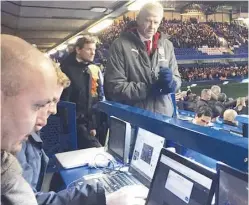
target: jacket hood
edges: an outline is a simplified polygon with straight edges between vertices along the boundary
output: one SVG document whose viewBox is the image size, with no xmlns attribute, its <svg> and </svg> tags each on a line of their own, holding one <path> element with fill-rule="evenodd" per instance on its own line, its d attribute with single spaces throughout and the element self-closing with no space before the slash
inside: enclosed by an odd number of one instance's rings
<svg viewBox="0 0 249 205">
<path fill-rule="evenodd" d="M 62 61 L 62 64 L 66 64 L 65 65 L 74 63 L 75 61 L 76 63 L 76 52 L 75 51 L 71 53 Z"/>
</svg>

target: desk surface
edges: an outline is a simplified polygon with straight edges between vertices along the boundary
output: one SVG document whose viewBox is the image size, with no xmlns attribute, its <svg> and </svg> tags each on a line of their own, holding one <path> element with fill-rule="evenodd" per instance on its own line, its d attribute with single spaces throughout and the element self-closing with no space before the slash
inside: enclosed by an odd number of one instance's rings
<svg viewBox="0 0 249 205">
<path fill-rule="evenodd" d="M 60 174 L 66 186 L 67 186 L 74 181 L 77 180 L 86 175 L 98 173 L 103 171 L 99 170 L 101 169 L 90 168 L 87 166 L 83 166 L 85 167 L 81 167 L 69 169 L 65 169 L 60 171 Z"/>
<path fill-rule="evenodd" d="M 249 116 L 247 115 L 239 115 L 236 117 L 236 121 L 237 120 L 242 123 L 244 124 L 248 124 Z"/>
<path fill-rule="evenodd" d="M 89 166 L 86 166 L 82 167 L 75 168 L 69 169 L 64 169 L 60 171 L 60 174 L 66 187 L 63 188 L 65 188 L 71 183 L 81 178 L 86 175 L 98 173 L 99 173 L 103 172 L 99 169 L 91 168 L 87 167 Z M 191 158 L 200 163 L 210 168 L 215 169 L 216 169 L 216 160 L 214 160 L 208 157 L 202 155 L 194 151 L 188 150 L 187 153 L 184 154 L 186 157 Z"/>
</svg>

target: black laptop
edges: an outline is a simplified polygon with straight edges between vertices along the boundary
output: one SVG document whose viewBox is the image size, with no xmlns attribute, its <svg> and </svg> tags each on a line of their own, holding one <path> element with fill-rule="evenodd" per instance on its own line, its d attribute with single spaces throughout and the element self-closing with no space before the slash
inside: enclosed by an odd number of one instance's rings
<svg viewBox="0 0 249 205">
<path fill-rule="evenodd" d="M 146 201 L 146 205 L 208 205 L 212 203 L 216 185 L 217 185 L 217 175 L 215 171 L 187 159 L 177 154 L 165 149 L 162 149 L 157 165 L 148 196 Z"/>
<path fill-rule="evenodd" d="M 244 173 L 225 164 L 219 162 L 217 164 L 218 184 L 218 188 L 216 192 L 216 205 L 248 205 L 248 174 Z"/>
</svg>

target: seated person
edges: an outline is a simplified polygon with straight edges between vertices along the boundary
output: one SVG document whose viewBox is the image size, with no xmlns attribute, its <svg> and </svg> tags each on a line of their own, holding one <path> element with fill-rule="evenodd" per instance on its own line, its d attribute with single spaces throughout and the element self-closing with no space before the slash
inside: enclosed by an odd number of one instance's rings
<svg viewBox="0 0 249 205">
<path fill-rule="evenodd" d="M 209 126 L 211 122 L 212 118 L 212 111 L 210 107 L 203 105 L 205 106 L 199 107 L 199 108 L 196 113 L 196 115 L 192 122 L 194 124 L 196 124 L 202 126 Z M 208 157 L 190 149 L 186 149 L 185 152 L 184 156 L 200 163 L 210 168 L 215 169 L 216 169 L 216 160 L 212 159 L 213 158 Z"/>
<path fill-rule="evenodd" d="M 235 109 L 237 113 L 241 115 L 241 114 L 248 115 L 248 108 L 246 104 L 246 98 L 244 97 L 240 98 L 237 99 L 237 100 Z"/>
<path fill-rule="evenodd" d="M 195 117 L 192 122 L 194 124 L 196 124 L 202 126 L 206 126 L 210 125 L 212 118 L 212 112 L 211 108 L 210 108 L 206 106 L 202 106 L 201 108 L 200 106 L 196 113 Z"/>
<path fill-rule="evenodd" d="M 205 106 L 209 107 L 210 105 L 211 94 L 212 94 L 210 89 L 203 89 L 201 92 L 201 97 L 199 101 L 197 101 L 196 105 L 196 109 L 197 111 L 200 107 Z"/>
<path fill-rule="evenodd" d="M 43 146 L 42 141 L 39 135 L 39 131 L 47 124 L 47 118 L 52 114 L 56 114 L 57 110 L 56 111 L 57 103 L 60 98 L 60 96 L 64 88 L 69 87 L 70 81 L 64 73 L 60 70 L 59 66 L 55 65 L 56 69 L 58 85 L 58 88 L 54 96 L 53 102 L 39 110 L 43 114 L 39 115 L 42 116 L 36 120 L 35 131 L 30 135 L 28 140 L 23 142 L 22 149 L 16 156 L 23 169 L 23 176 L 30 185 L 35 193 L 38 204 L 63 203 L 67 201 L 68 195 L 62 192 L 57 194 L 53 192 L 45 193 L 40 192 L 44 176 L 49 160 L 44 151 L 42 147 Z"/>
<path fill-rule="evenodd" d="M 228 104 L 226 103 L 227 97 L 225 93 L 221 93 L 218 95 L 218 99 L 216 102 L 215 100 L 211 107 L 212 109 L 213 114 L 213 118 L 222 117 L 223 117 L 223 114 L 226 109 L 227 108 L 229 108 L 226 106 L 230 106 L 228 102 Z"/>
<path fill-rule="evenodd" d="M 224 113 L 223 116 L 223 120 L 224 124 L 230 125 L 233 126 L 238 126 L 238 123 L 235 119 L 237 115 L 237 112 L 235 110 L 231 109 L 227 109 Z"/>
<path fill-rule="evenodd" d="M 42 129 L 42 127 L 46 125 L 48 117 L 52 114 L 56 114 L 56 107 L 63 89 L 69 86 L 70 82 L 66 75 L 62 72 L 58 66 L 55 66 L 57 73 L 58 89 L 54 96 L 54 101 L 39 110 L 41 117 L 37 119 L 35 127 L 35 132 L 31 135 L 27 141 L 23 142 L 22 150 L 17 154 L 17 158 L 21 165 L 23 169 L 23 176 L 32 188 L 35 194 L 38 205 L 46 205 L 50 204 L 61 205 L 103 205 L 118 205 L 116 204 L 125 205 L 129 204 L 134 205 L 130 200 L 136 200 L 139 196 L 143 202 L 148 193 L 143 189 L 139 194 L 133 195 L 129 201 L 125 199 L 131 194 L 131 189 L 135 192 L 142 187 L 136 186 L 125 187 L 105 197 L 104 189 L 98 184 L 94 184 L 90 185 L 86 184 L 80 185 L 69 190 L 63 190 L 57 193 L 53 192 L 39 192 L 41 187 L 48 162 L 48 158 L 45 153 L 42 147 L 42 141 L 38 133 L 38 131 Z"/>
</svg>

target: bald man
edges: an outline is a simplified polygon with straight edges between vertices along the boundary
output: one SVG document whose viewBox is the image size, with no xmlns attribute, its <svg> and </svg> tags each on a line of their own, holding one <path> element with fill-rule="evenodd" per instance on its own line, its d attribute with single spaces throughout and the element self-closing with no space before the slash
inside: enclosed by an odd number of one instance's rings
<svg viewBox="0 0 249 205">
<path fill-rule="evenodd" d="M 1 35 L 1 42 L 2 80 L 1 91 L 2 133 L 1 137 L 2 141 L 1 146 L 1 204 L 6 205 L 12 204 L 15 205 L 38 205 L 34 193 L 22 176 L 22 171 L 15 157 L 11 153 L 19 152 L 22 146 L 22 142 L 27 140 L 27 136 L 35 129 L 36 122 L 45 116 L 44 112 L 53 100 L 54 94 L 57 88 L 57 78 L 55 70 L 51 61 L 35 48 L 23 40 L 13 36 L 5 35 Z M 144 200 L 148 193 L 143 187 L 137 186 L 131 186 L 124 188 L 105 197 L 103 190 L 100 186 L 91 186 L 85 183 L 83 186 L 84 192 L 79 194 L 81 188 L 75 187 L 74 191 L 70 190 L 64 190 L 64 196 L 68 198 L 67 202 L 61 201 L 59 196 L 57 201 L 48 204 L 79 205 L 140 205 L 144 204 Z M 50 199 L 46 199 L 45 203 L 53 197 L 55 193 L 51 195 Z M 96 193 L 102 192 L 98 196 Z M 73 197 L 76 195 L 81 195 L 78 197 Z"/>
<path fill-rule="evenodd" d="M 164 34 L 158 31 L 158 29 L 164 15 L 164 10 L 161 4 L 157 2 L 145 4 L 138 13 L 136 22 L 132 22 L 132 28 L 128 29 L 121 33 L 120 37 L 113 42 L 110 49 L 110 53 L 106 68 L 104 84 L 104 89 L 106 97 L 109 100 L 115 101 L 137 107 L 169 116 L 173 116 L 173 105 L 170 93 L 174 93 L 181 87 L 181 80 L 174 52 L 173 44 L 170 42 Z"/>
<path fill-rule="evenodd" d="M 227 124 L 233 126 L 238 126 L 238 121 L 235 120 L 237 116 L 238 115 L 236 111 L 232 109 L 229 109 L 225 110 L 225 111 L 223 115 L 224 124 Z"/>
<path fill-rule="evenodd" d="M 21 150 L 22 144 L 23 141 L 27 140 L 27 137 L 34 129 L 36 121 L 39 116 L 39 110 L 49 104 L 52 100 L 54 89 L 56 89 L 57 83 L 57 79 L 55 70 L 51 61 L 42 54 L 39 50 L 18 37 L 7 35 L 1 35 L 1 118 L 1 189 L 1 203 L 4 204 L 33 205 L 37 204 L 35 197 L 31 189 L 21 175 L 22 171 L 16 159 L 12 154 L 13 154 Z"/>
</svg>

